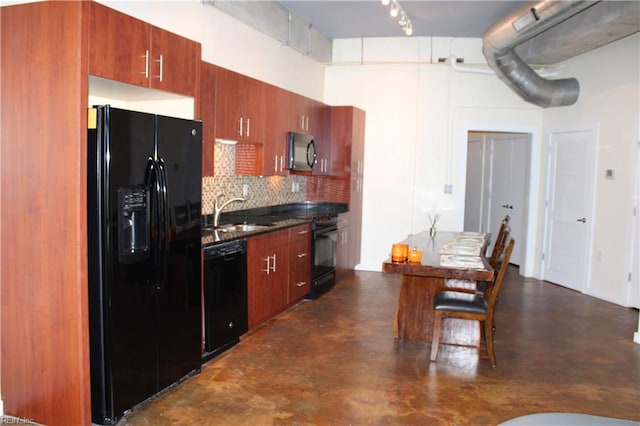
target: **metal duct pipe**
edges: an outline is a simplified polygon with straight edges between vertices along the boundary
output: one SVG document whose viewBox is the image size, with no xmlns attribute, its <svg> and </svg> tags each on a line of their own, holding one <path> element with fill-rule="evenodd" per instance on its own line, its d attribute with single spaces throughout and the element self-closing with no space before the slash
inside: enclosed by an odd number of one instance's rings
<svg viewBox="0 0 640 426">
<path fill-rule="evenodd" d="M 551 80 L 540 77 L 532 68 L 521 59 L 515 51 L 515 47 L 587 8 L 593 5 L 598 1 L 570 1 L 544 0 L 518 9 L 490 27 L 483 36 L 483 53 L 490 67 L 495 71 L 497 76 L 522 98 L 526 101 L 542 107 L 573 105 L 579 97 L 579 82 L 574 78 Z"/>
</svg>

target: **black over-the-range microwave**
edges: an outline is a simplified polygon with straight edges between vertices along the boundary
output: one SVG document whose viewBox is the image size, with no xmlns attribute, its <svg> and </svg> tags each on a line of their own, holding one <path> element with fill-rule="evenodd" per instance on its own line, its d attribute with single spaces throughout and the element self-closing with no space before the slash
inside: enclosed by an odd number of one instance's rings
<svg viewBox="0 0 640 426">
<path fill-rule="evenodd" d="M 317 161 L 316 145 L 314 136 L 295 132 L 289 132 L 289 169 L 297 171 L 308 171 L 312 170 Z"/>
</svg>

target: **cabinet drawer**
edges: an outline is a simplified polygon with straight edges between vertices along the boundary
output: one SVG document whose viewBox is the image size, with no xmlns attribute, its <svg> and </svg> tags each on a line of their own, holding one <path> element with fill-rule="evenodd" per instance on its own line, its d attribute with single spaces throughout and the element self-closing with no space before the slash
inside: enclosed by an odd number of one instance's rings
<svg viewBox="0 0 640 426">
<path fill-rule="evenodd" d="M 259 235 L 248 238 L 248 246 L 251 250 L 258 251 L 262 251 L 268 249 L 277 247 L 288 244 L 289 238 L 289 229 L 284 229 L 282 230 L 274 231 Z"/>
<path fill-rule="evenodd" d="M 289 228 L 289 241 L 304 240 L 310 239 L 311 235 L 311 228 L 309 224 L 305 224 L 303 225 Z"/>
</svg>

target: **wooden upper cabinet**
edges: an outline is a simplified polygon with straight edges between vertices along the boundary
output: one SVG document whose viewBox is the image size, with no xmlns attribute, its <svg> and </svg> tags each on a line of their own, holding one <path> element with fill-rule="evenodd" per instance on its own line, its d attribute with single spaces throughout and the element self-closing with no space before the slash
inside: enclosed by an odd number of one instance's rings
<svg viewBox="0 0 640 426">
<path fill-rule="evenodd" d="M 354 120 L 353 109 L 350 107 L 332 107 L 330 117 L 331 128 L 330 135 L 331 146 L 330 159 L 330 174 L 337 177 L 350 177 L 351 169 L 351 153 L 353 132 Z"/>
<path fill-rule="evenodd" d="M 89 29 L 90 33 L 89 44 L 89 74 L 121 82 L 196 97 L 200 65 L 201 44 L 164 30 L 95 2 L 91 2 L 89 17 Z"/>
<path fill-rule="evenodd" d="M 201 44 L 156 27 L 151 26 L 151 43 L 149 85 L 153 88 L 195 97 L 198 84 L 199 69 L 201 54 Z"/>
<path fill-rule="evenodd" d="M 265 96 L 269 101 L 266 111 L 265 121 L 267 125 L 265 129 L 264 154 L 264 166 L 263 170 L 265 175 L 288 175 L 288 133 L 290 130 L 290 119 L 291 99 L 290 92 L 272 85 L 267 85 L 266 89 Z"/>
<path fill-rule="evenodd" d="M 214 174 L 215 121 L 216 83 L 218 66 L 203 62 L 201 64 L 201 74 L 199 104 L 200 113 L 199 117 L 202 121 L 203 129 L 203 143 L 202 176 L 213 176 Z"/>
<path fill-rule="evenodd" d="M 291 130 L 302 133 L 310 134 L 315 136 L 322 130 L 323 122 L 323 118 L 322 113 L 325 106 L 323 103 L 307 97 L 293 93 L 291 93 L 291 111 L 290 115 L 291 119 Z"/>
<path fill-rule="evenodd" d="M 223 68 L 218 68 L 216 92 L 216 137 L 244 142 L 264 143 L 266 101 L 265 96 L 266 84 L 254 79 Z"/>
</svg>

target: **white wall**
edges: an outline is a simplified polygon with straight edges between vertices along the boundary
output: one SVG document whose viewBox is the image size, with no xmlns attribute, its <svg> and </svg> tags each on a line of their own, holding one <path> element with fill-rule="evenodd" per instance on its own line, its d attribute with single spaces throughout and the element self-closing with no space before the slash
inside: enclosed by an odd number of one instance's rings
<svg viewBox="0 0 640 426">
<path fill-rule="evenodd" d="M 632 267 L 629 253 L 633 240 L 633 204 L 636 177 L 635 173 L 640 115 L 640 35 L 636 34 L 565 62 L 560 75 L 577 77 L 581 87 L 580 97 L 574 106 L 545 110 L 543 118 L 545 136 L 550 128 L 563 125 L 597 124 L 599 129 L 597 152 L 595 215 L 593 219 L 593 241 L 590 271 L 591 279 L 587 286 L 586 293 L 623 305 L 629 305 L 630 285 L 639 285 L 637 280 L 628 281 Z M 614 170 L 614 179 L 605 179 L 605 172 L 608 168 Z"/>
<path fill-rule="evenodd" d="M 439 212 L 441 217 L 437 228 L 461 231 L 464 223 L 464 205 L 467 132 L 471 130 L 493 130 L 532 133 L 534 146 L 540 146 L 541 109 L 523 102 L 494 76 L 453 71 L 448 65 L 437 63 L 438 58 L 453 55 L 465 58 L 465 63 L 481 61 L 481 43 L 478 39 L 397 38 L 393 39 L 339 40 L 334 41 L 334 65 L 327 67 L 325 101 L 330 104 L 354 104 L 366 111 L 364 204 L 362 255 L 361 269 L 380 270 L 382 261 L 388 256 L 391 244 L 427 228 L 429 212 Z M 453 186 L 453 194 L 444 194 L 445 184 Z M 539 198 L 539 191 L 536 185 L 532 195 Z"/>
<path fill-rule="evenodd" d="M 327 67 L 325 101 L 330 104 L 353 104 L 367 111 L 365 163 L 362 269 L 380 270 L 382 261 L 388 256 L 390 244 L 427 228 L 427 213 L 435 209 L 442 214 L 440 229 L 462 229 L 464 218 L 464 197 L 467 130 L 524 132 L 532 134 L 532 148 L 529 203 L 529 223 L 524 274 L 541 278 L 541 256 L 543 243 L 547 140 L 549 127 L 599 122 L 600 128 L 594 226 L 594 253 L 601 252 L 601 260 L 591 259 L 591 278 L 587 293 L 624 305 L 629 293 L 628 275 L 632 261 L 628 253 L 631 242 L 634 163 L 640 118 L 639 57 L 640 38 L 637 34 L 565 62 L 556 69 L 558 76 L 576 76 L 581 84 L 580 98 L 574 106 L 543 109 L 522 101 L 494 76 L 454 72 L 436 59 L 453 55 L 481 63 L 479 40 L 415 38 L 335 40 L 334 45 L 334 64 Z M 605 169 L 615 169 L 615 180 L 604 180 Z M 444 194 L 444 184 L 453 184 L 453 194 Z"/>
</svg>

